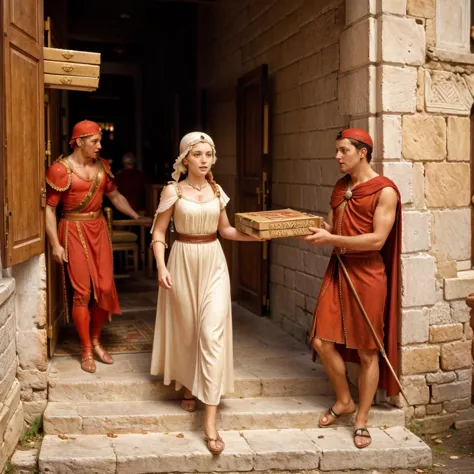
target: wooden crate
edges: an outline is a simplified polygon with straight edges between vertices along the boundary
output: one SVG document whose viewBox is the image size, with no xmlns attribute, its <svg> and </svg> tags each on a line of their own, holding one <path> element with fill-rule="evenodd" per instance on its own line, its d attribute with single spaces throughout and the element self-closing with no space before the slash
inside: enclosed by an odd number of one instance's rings
<svg viewBox="0 0 474 474">
<path fill-rule="evenodd" d="M 53 48 L 43 47 L 44 56 L 44 60 L 63 62 L 75 63 L 96 65 L 100 65 L 101 61 L 101 57 L 100 53 L 80 51 L 68 50 Z"/>
<path fill-rule="evenodd" d="M 78 76 L 74 76 L 51 74 L 44 74 L 44 81 L 45 87 L 56 89 L 74 90 L 83 91 L 93 91 L 97 89 L 99 84 L 99 78 Z"/>
<path fill-rule="evenodd" d="M 235 213 L 235 226 L 240 231 L 256 237 L 268 239 L 307 235 L 312 234 L 308 227 L 322 227 L 323 220 L 322 217 L 312 215 L 289 209 L 281 209 L 283 210 L 266 211 L 243 213 Z"/>
<path fill-rule="evenodd" d="M 100 66 L 87 64 L 62 62 L 58 61 L 44 60 L 44 73 L 47 74 L 63 75 L 74 76 L 79 76 L 95 78 L 99 78 L 100 72 Z"/>
</svg>

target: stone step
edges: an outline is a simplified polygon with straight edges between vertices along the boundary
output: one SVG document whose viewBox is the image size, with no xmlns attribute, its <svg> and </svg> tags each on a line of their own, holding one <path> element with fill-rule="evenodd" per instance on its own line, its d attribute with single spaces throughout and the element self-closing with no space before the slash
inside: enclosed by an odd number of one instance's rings
<svg viewBox="0 0 474 474">
<path fill-rule="evenodd" d="M 182 409 L 177 401 L 138 401 L 133 403 L 125 402 L 67 403 L 49 403 L 44 414 L 44 431 L 48 434 L 58 434 L 67 433 L 82 434 L 133 433 L 187 431 L 200 430 L 204 423 L 204 411 L 201 405 L 195 413 L 188 413 Z M 248 430 L 306 428 L 317 428 L 319 418 L 334 402 L 333 397 L 287 397 L 232 399 L 224 399 L 221 403 L 218 416 L 218 426 L 223 430 Z M 384 405 L 375 405 L 370 413 L 369 426 L 376 427 L 402 426 L 406 423 L 403 410 Z M 354 415 L 342 417 L 337 421 L 338 425 L 353 425 Z"/>
<path fill-rule="evenodd" d="M 112 437 L 105 435 L 85 435 L 69 436 L 45 435 L 39 457 L 39 469 L 41 473 L 56 474 L 68 473 L 81 474 L 130 474 L 190 472 L 210 473 L 215 472 L 274 471 L 317 469 L 324 472 L 348 469 L 408 469 L 431 466 L 432 460 L 431 451 L 425 443 L 403 427 L 393 427 L 385 429 L 375 428 L 371 429 L 373 444 L 367 448 L 360 450 L 354 446 L 350 427 L 300 430 L 228 431 L 220 433 L 227 445 L 225 451 L 219 456 L 212 456 L 207 449 L 201 431 L 190 431 L 149 434 L 131 434 Z"/>
<path fill-rule="evenodd" d="M 114 402 L 179 399 L 183 392 L 175 392 L 174 384 L 164 387 L 161 377 L 150 376 L 150 353 L 122 354 L 114 356 L 115 364 L 110 366 L 97 363 L 97 373 L 89 374 L 81 370 L 78 358 L 68 357 L 55 357 L 52 362 L 48 380 L 49 385 L 48 398 L 49 402 Z M 253 357 L 250 350 L 249 357 L 240 356 L 235 362 L 235 391 L 227 396 L 232 398 L 301 396 L 314 395 L 330 395 L 334 393 L 328 378 L 321 365 L 313 363 L 307 349 L 296 342 L 296 347 L 268 348 L 258 350 L 258 354 Z"/>
</svg>

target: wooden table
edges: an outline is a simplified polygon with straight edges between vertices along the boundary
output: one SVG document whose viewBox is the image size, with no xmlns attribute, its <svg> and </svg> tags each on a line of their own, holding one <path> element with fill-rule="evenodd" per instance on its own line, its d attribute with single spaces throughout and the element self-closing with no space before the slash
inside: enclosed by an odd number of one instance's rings
<svg viewBox="0 0 474 474">
<path fill-rule="evenodd" d="M 112 228 L 139 226 L 140 228 L 140 257 L 143 271 L 147 274 L 147 268 L 150 267 L 146 265 L 146 254 L 145 247 L 146 243 L 145 234 L 146 229 L 151 228 L 153 222 L 153 218 L 149 217 L 141 217 L 137 219 L 117 219 L 112 221 Z"/>
</svg>

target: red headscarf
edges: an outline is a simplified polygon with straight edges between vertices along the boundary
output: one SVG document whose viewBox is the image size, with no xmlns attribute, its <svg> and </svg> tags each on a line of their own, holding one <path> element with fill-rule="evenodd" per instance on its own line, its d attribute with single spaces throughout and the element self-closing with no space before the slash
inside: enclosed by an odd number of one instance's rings
<svg viewBox="0 0 474 474">
<path fill-rule="evenodd" d="M 354 139 L 359 141 L 369 146 L 373 149 L 373 141 L 369 134 L 365 130 L 358 128 L 350 128 L 342 130 L 337 137 L 338 140 L 346 138 L 350 139 Z"/>
<path fill-rule="evenodd" d="M 98 124 L 95 122 L 87 120 L 82 120 L 84 121 L 79 122 L 75 125 L 73 129 L 72 136 L 69 143 L 71 147 L 73 147 L 77 138 L 80 138 L 90 136 L 97 134 L 101 134 L 101 130 Z"/>
</svg>

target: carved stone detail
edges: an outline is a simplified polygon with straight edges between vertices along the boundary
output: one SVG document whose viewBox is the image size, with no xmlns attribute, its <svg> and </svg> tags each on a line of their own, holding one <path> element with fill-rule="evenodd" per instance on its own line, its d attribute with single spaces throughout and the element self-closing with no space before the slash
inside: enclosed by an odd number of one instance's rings
<svg viewBox="0 0 474 474">
<path fill-rule="evenodd" d="M 425 76 L 425 92 L 426 110 L 429 112 L 462 115 L 469 115 L 470 110 L 473 98 L 463 77 L 459 75 L 448 72 L 440 71 L 426 71 Z"/>
</svg>

